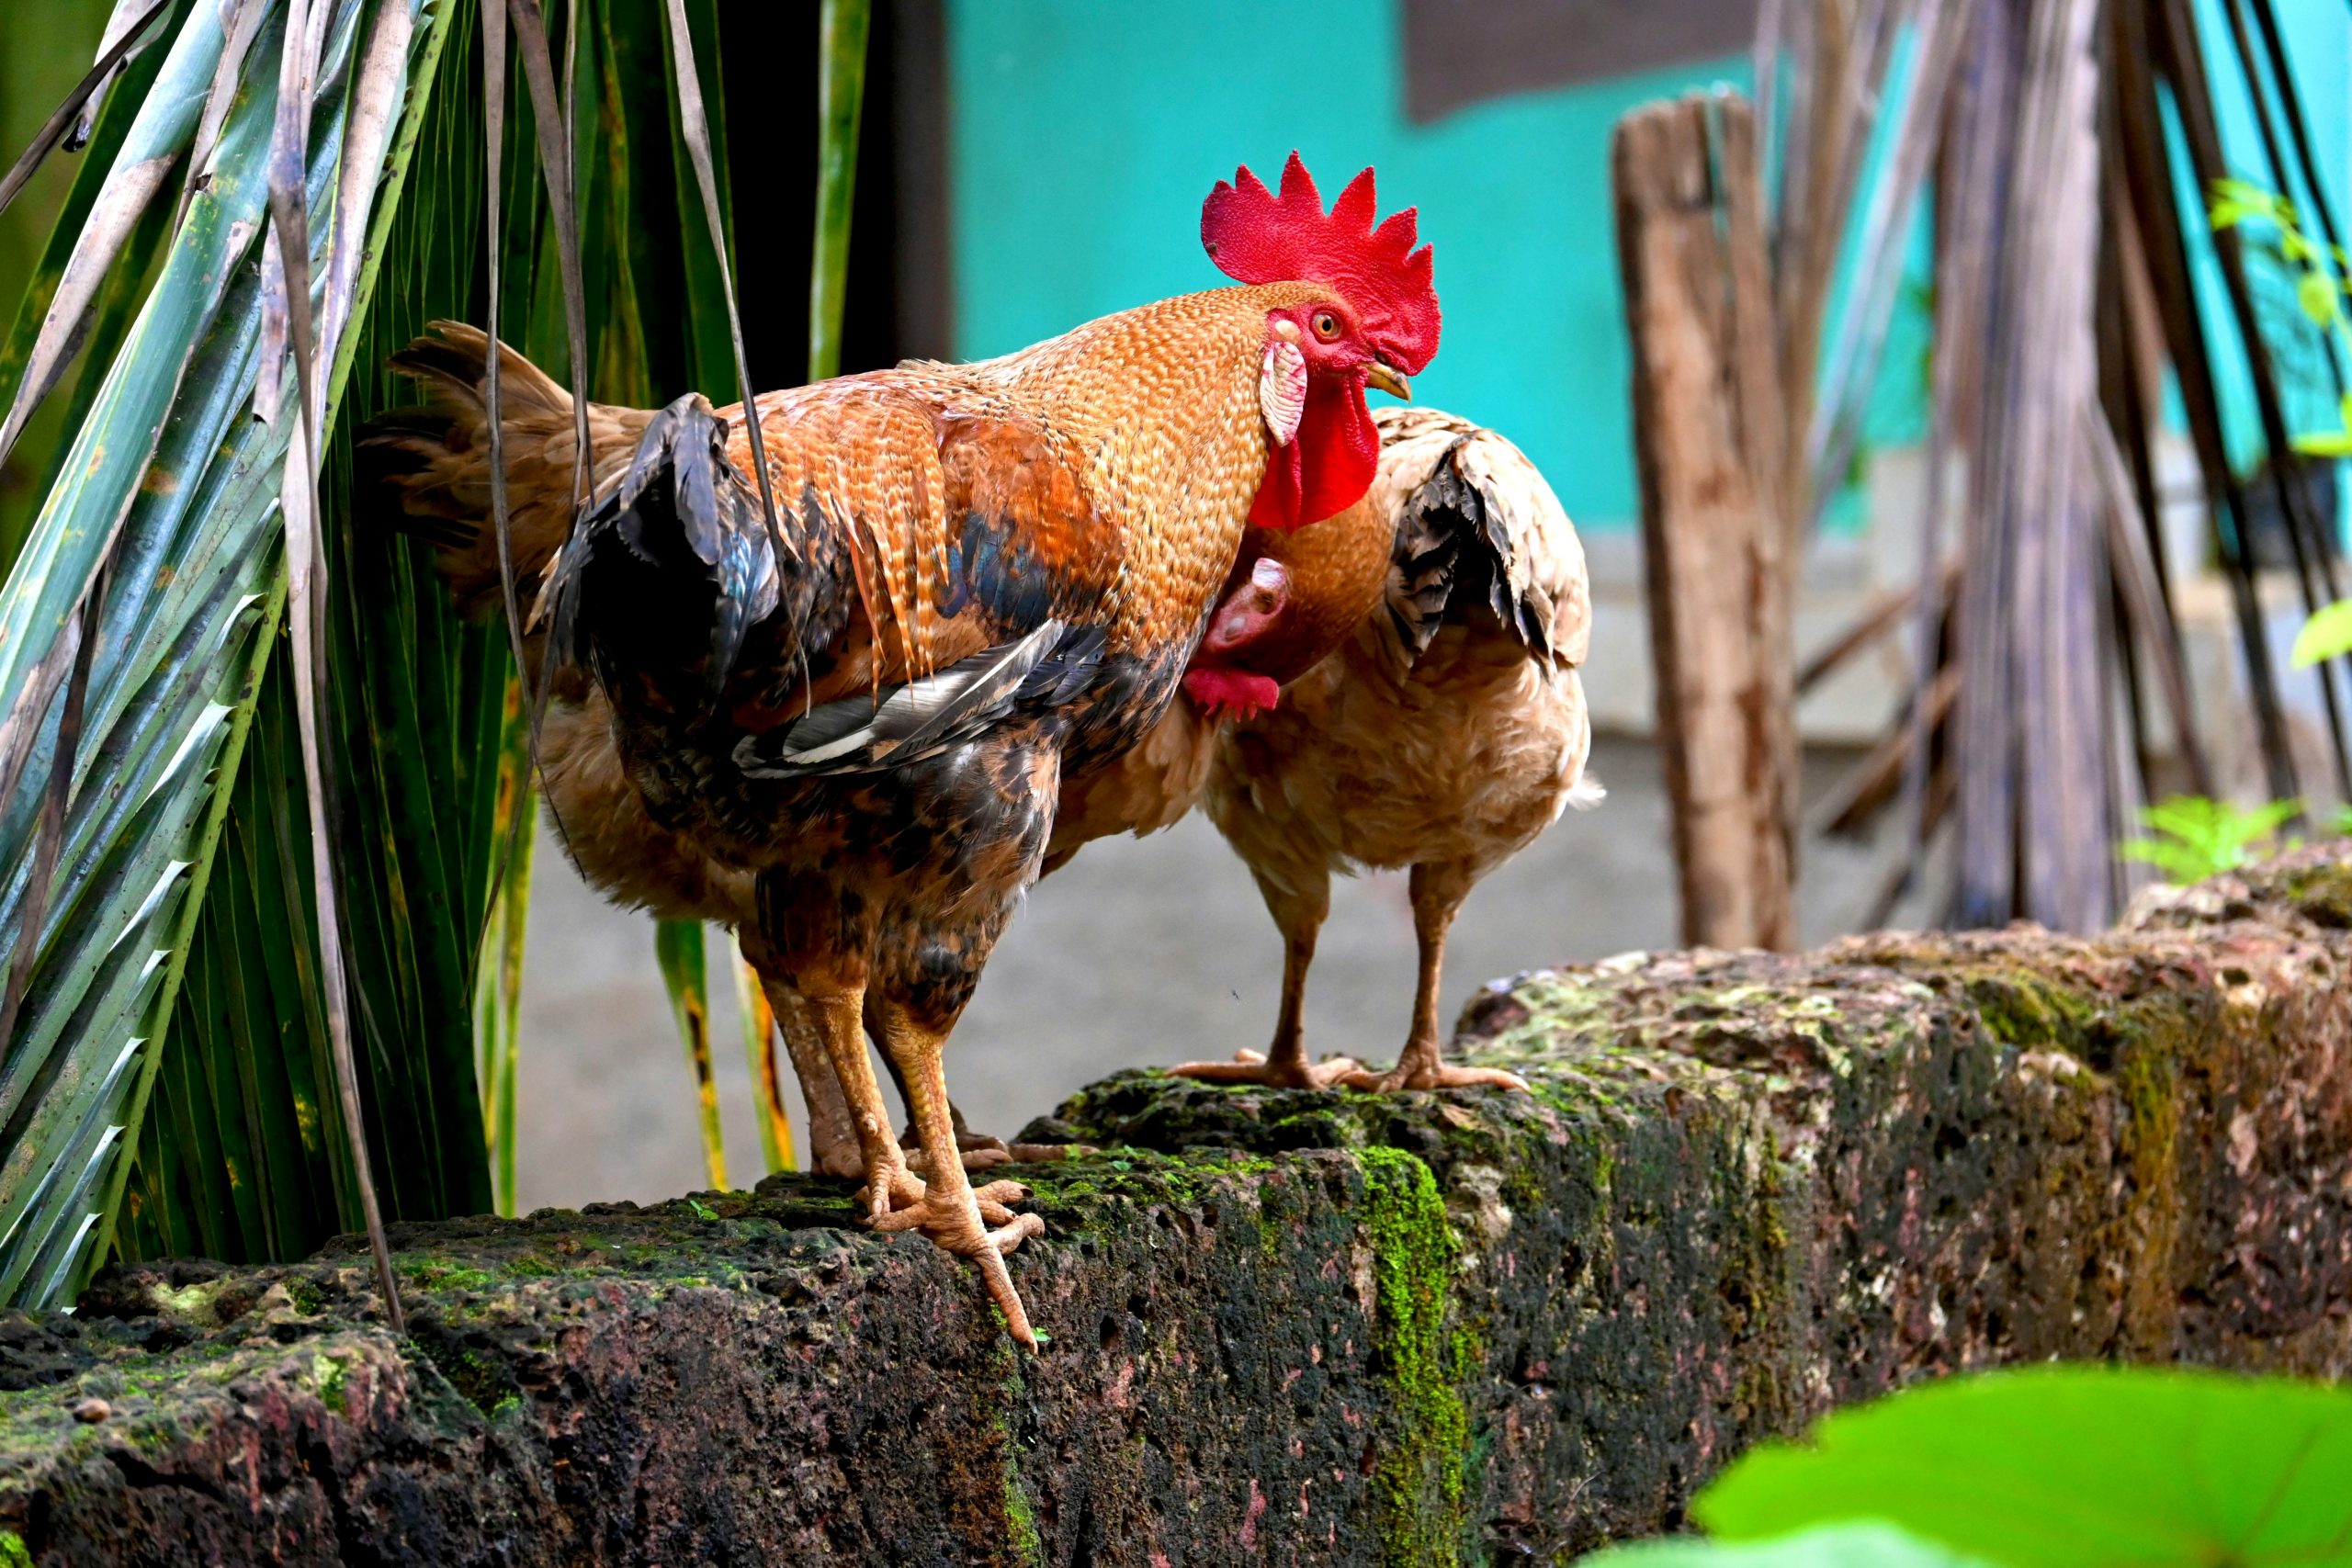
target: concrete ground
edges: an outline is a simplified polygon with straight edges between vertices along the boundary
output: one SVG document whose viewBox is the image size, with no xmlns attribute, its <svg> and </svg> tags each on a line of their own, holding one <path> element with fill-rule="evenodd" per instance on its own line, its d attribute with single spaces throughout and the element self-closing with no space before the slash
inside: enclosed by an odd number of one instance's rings
<svg viewBox="0 0 2352 1568">
<path fill-rule="evenodd" d="M 950 1089 L 975 1127 L 1007 1134 L 1087 1082 L 1116 1069 L 1263 1046 L 1272 1027 L 1280 974 L 1279 944 L 1248 874 L 1204 818 L 1196 816 L 1162 835 L 1099 842 L 1036 890 L 1000 946 L 948 1055 Z M 522 1209 L 623 1199 L 655 1201 L 707 1186 L 693 1084 L 655 965 L 649 918 L 612 908 L 580 881 L 553 842 L 542 840 L 535 874 L 523 1011 L 518 1175 Z M 1656 752 L 1647 743 L 1616 739 L 1600 745 L 1593 764 L 1610 796 L 1593 811 L 1571 815 L 1475 891 L 1455 929 L 1445 975 L 1445 1016 L 1451 1018 L 1485 980 L 1523 969 L 1678 944 L 1672 865 Z M 1309 987 L 1308 1048 L 1392 1060 L 1407 1026 L 1416 957 L 1403 875 L 1340 883 Z M 1878 886 L 1883 856 L 1868 846 L 1813 841 L 1800 887 L 1802 930 L 1808 944 L 1854 928 Z M 730 1183 L 747 1187 L 763 1173 L 749 1082 L 728 976 L 713 962 L 716 1054 Z"/>
</svg>

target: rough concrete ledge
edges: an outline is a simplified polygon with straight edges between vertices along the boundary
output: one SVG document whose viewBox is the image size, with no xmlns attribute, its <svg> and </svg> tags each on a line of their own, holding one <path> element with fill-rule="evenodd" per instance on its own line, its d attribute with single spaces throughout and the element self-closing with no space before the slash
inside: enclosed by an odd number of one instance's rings
<svg viewBox="0 0 2352 1568">
<path fill-rule="evenodd" d="M 1052 1234 L 1012 1264 L 1050 1345 L 1032 1360 L 1009 1348 L 971 1277 L 920 1241 L 852 1231 L 839 1189 L 796 1178 L 746 1193 L 401 1229 L 414 1328 L 402 1341 L 379 1326 L 355 1249 L 289 1268 L 126 1269 L 103 1278 L 79 1315 L 0 1322 L 0 1562 L 1215 1564 L 1544 1561 L 1674 1523 L 1691 1489 L 1743 1446 L 1852 1397 L 1950 1370 L 2054 1356 L 2159 1359 L 2352 1373 L 2352 870 L 2318 850 L 2144 908 L 2110 938 L 1870 936 L 1800 958 L 1697 953 L 1523 976 L 1490 988 L 1464 1018 L 1475 1056 L 1528 1071 L 1536 1094 L 1383 1100 L 1214 1089 L 1128 1073 L 1080 1094 L 1041 1128 L 1105 1146 L 1036 1182 Z"/>
</svg>

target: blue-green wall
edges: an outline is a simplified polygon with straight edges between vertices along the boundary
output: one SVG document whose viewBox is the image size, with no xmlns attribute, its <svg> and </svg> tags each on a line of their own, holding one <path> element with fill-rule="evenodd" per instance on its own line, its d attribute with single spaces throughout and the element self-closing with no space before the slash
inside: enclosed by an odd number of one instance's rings
<svg viewBox="0 0 2352 1568">
<path fill-rule="evenodd" d="M 1277 8 L 1230 3 L 1106 7 L 1067 0 L 957 0 L 949 6 L 956 352 L 967 356 L 1001 353 L 1154 297 L 1224 284 L 1198 243 L 1199 204 L 1216 181 L 1244 162 L 1271 179 L 1295 146 L 1329 197 L 1366 163 L 1378 170 L 1384 209 L 1418 205 L 1422 236 L 1433 243 L 1445 324 L 1441 355 L 1416 382 L 1416 397 L 1502 428 L 1542 466 L 1579 523 L 1629 522 L 1636 506 L 1626 411 L 1627 361 L 1610 215 L 1607 146 L 1613 120 L 1638 102 L 1747 70 L 1743 61 L 1493 102 L 1422 128 L 1406 122 L 1393 0 L 1332 0 Z"/>
<path fill-rule="evenodd" d="M 1608 141 L 1615 119 L 1636 103 L 1720 81 L 1745 87 L 1747 65 L 1741 58 L 1487 103 L 1426 127 L 1406 121 L 1395 0 L 1311 0 L 1276 8 L 1226 0 L 1175 6 L 1106 6 L 1073 0 L 949 0 L 948 55 L 956 351 L 967 357 L 1009 351 L 1103 312 L 1223 281 L 1198 247 L 1199 201 L 1239 161 L 1271 178 L 1295 146 L 1330 195 L 1363 164 L 1378 168 L 1385 208 L 1418 205 L 1446 313 L 1442 352 L 1416 384 L 1417 396 L 1505 430 L 1544 468 L 1580 527 L 1629 527 L 1636 508 L 1627 402 L 1628 367 L 1608 191 Z M 2281 0 L 2280 13 L 2332 186 L 2344 192 L 2352 130 L 2345 86 L 2352 31 L 2343 0 Z M 1924 393 L 1924 291 L 1906 290 L 1865 430 L 1873 442 L 1916 439 Z M 2258 166 L 2242 91 L 2221 71 L 2226 133 L 2238 167 Z M 2225 43 L 2217 0 L 2199 0 L 2209 44 Z"/>
</svg>

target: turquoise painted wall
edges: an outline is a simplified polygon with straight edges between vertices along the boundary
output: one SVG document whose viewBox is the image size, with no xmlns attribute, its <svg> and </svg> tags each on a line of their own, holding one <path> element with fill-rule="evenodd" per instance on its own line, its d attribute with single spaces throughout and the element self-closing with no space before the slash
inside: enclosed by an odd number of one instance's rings
<svg viewBox="0 0 2352 1568">
<path fill-rule="evenodd" d="M 1745 81 L 1745 60 L 1484 104 L 1427 127 L 1406 121 L 1393 0 L 1329 0 L 1280 9 L 1233 2 L 1111 8 L 1072 0 L 954 0 L 948 10 L 957 353 L 969 357 L 1009 351 L 1091 317 L 1161 296 L 1224 284 L 1198 243 L 1200 200 L 1241 162 L 1271 179 L 1295 146 L 1329 197 L 1364 164 L 1377 168 L 1384 209 L 1418 205 L 1422 236 L 1433 243 L 1445 324 L 1441 354 L 1415 385 L 1417 398 L 1501 428 L 1540 464 L 1581 526 L 1629 526 L 1637 510 L 1626 404 L 1628 367 L 1609 206 L 1607 149 L 1612 122 L 1633 105 L 1719 79 Z"/>
<path fill-rule="evenodd" d="M 1631 527 L 1637 505 L 1627 401 L 1628 366 L 1608 194 L 1608 141 L 1616 118 L 1640 102 L 1716 83 L 1747 86 L 1744 57 L 1487 103 L 1424 127 L 1405 120 L 1395 0 L 1312 0 L 1277 9 L 1229 0 L 1166 6 L 1106 6 L 1077 0 L 950 0 L 948 37 L 956 352 L 967 358 L 1012 350 L 1103 312 L 1223 281 L 1198 247 L 1201 197 L 1241 161 L 1271 178 L 1295 146 L 1329 195 L 1367 162 L 1378 168 L 1384 209 L 1418 205 L 1445 310 L 1444 344 L 1416 395 L 1504 430 L 1540 463 L 1582 528 Z M 2352 107 L 2347 106 L 2352 24 L 2342 0 L 2280 0 L 2302 96 L 2344 221 L 2352 222 Z M 1925 219 L 1865 427 L 1867 443 L 1915 441 L 1925 425 Z M 2252 172 L 2259 158 L 2242 85 L 2227 66 L 2217 71 L 2233 163 Z M 2198 0 L 2209 46 L 2226 46 L 2218 0 Z M 2234 430 L 2253 424 L 2243 374 L 2230 385 Z M 2213 278 L 2209 316 L 2224 307 Z"/>
</svg>

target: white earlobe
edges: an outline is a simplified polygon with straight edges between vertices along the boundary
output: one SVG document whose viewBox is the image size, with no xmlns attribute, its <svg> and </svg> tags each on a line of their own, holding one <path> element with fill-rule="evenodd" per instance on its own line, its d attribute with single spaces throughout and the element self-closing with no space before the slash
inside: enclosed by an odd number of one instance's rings
<svg viewBox="0 0 2352 1568">
<path fill-rule="evenodd" d="M 1295 344 L 1276 338 L 1268 344 L 1261 366 L 1260 394 L 1261 412 L 1274 446 L 1288 446 L 1295 437 L 1302 419 L 1309 373 L 1303 351 Z"/>
</svg>

